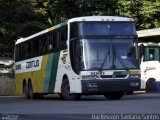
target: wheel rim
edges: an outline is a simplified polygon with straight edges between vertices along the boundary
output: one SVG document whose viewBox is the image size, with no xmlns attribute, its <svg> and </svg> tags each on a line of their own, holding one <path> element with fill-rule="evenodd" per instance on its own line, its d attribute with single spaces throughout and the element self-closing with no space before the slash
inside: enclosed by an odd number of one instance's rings
<svg viewBox="0 0 160 120">
<path fill-rule="evenodd" d="M 156 90 L 156 83 L 154 81 L 150 81 L 147 86 L 147 92 L 155 92 Z"/>
<path fill-rule="evenodd" d="M 70 91 L 69 92 L 70 88 L 68 83 L 64 88 L 64 92 L 66 94 L 64 95 L 71 96 Z"/>
</svg>

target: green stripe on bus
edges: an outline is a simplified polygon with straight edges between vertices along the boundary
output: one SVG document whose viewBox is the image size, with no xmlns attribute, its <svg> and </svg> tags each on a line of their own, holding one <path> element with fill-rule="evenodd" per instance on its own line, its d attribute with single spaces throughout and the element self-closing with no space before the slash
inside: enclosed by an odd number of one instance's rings
<svg viewBox="0 0 160 120">
<path fill-rule="evenodd" d="M 51 70 L 51 76 L 49 84 L 49 92 L 54 92 L 55 85 L 57 73 L 58 66 L 59 60 L 60 52 L 56 52 L 58 53 L 54 53 L 53 58 L 53 62 Z"/>
<path fill-rule="evenodd" d="M 62 23 L 55 26 L 56 29 L 62 27 L 67 24 L 68 21 L 66 21 Z"/>
<path fill-rule="evenodd" d="M 45 93 L 50 93 L 54 92 L 55 83 L 56 79 L 57 71 L 59 58 L 60 52 L 56 52 L 58 53 L 50 54 L 48 55 L 48 59 L 45 75 L 44 90 Z"/>
<path fill-rule="evenodd" d="M 125 75 L 129 74 L 129 71 L 114 71 L 113 75 Z"/>
<path fill-rule="evenodd" d="M 52 31 L 56 29 L 64 26 L 65 24 L 66 26 L 68 21 L 66 21 L 62 23 L 51 27 L 49 29 L 48 27 L 48 32 Z"/>
<path fill-rule="evenodd" d="M 54 54 L 49 54 L 48 57 L 46 68 L 45 74 L 44 87 L 44 93 L 48 93 L 49 84 L 51 73 L 51 68 L 53 61 L 53 57 L 50 57 Z"/>
</svg>

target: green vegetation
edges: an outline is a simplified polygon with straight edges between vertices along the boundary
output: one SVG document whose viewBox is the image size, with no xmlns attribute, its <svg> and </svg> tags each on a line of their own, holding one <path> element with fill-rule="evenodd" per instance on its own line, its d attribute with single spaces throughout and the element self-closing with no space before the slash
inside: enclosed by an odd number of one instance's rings
<svg viewBox="0 0 160 120">
<path fill-rule="evenodd" d="M 160 1 L 158 0 L 0 0 L 0 46 L 7 46 L 14 47 L 14 43 L 18 38 L 25 37 L 47 28 L 51 26 L 73 17 L 93 15 L 104 15 L 123 16 L 132 17 L 136 21 L 137 27 L 138 30 L 142 29 L 155 28 L 160 27 Z"/>
</svg>

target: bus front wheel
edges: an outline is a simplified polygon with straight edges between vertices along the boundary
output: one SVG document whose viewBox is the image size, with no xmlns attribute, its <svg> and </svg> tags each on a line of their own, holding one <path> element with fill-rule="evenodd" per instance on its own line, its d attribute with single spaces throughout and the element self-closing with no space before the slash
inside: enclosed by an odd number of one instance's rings
<svg viewBox="0 0 160 120">
<path fill-rule="evenodd" d="M 78 100 L 80 97 L 80 95 L 72 93 L 70 93 L 70 87 L 69 83 L 68 78 L 65 78 L 62 83 L 61 88 L 61 97 L 65 100 Z"/>
<path fill-rule="evenodd" d="M 111 92 L 104 94 L 105 97 L 110 100 L 119 100 L 121 97 L 122 99 L 122 97 L 124 94 L 124 92 Z"/>
<path fill-rule="evenodd" d="M 156 84 L 155 80 L 148 80 L 146 84 L 146 91 L 147 93 L 151 93 L 156 92 Z"/>
</svg>

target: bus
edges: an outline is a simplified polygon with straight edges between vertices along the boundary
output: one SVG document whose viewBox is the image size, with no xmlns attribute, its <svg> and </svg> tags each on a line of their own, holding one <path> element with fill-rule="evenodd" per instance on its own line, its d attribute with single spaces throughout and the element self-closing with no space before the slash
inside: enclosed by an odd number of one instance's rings
<svg viewBox="0 0 160 120">
<path fill-rule="evenodd" d="M 159 75 L 160 67 L 160 42 L 159 44 L 160 36 L 160 28 L 157 28 L 153 29 L 149 29 L 137 31 L 139 42 L 139 46 L 143 46 L 140 52 L 140 61 L 141 79 L 141 89 L 146 91 L 148 93 L 155 92 L 159 92 L 160 90 L 160 73 Z"/>
<path fill-rule="evenodd" d="M 114 16 L 88 16 L 82 17 L 73 18 L 40 32 L 25 38 L 18 39 L 15 44 L 15 67 L 16 85 L 16 89 L 18 93 L 23 93 L 26 98 L 30 99 L 42 97 L 43 95 L 55 93 L 60 95 L 63 99 L 68 100 L 75 100 L 79 99 L 83 95 L 104 95 L 107 99 L 114 100 L 118 100 L 123 96 L 125 92 L 130 92 L 135 91 L 140 89 L 140 76 L 138 54 L 138 44 L 136 31 L 135 26 L 133 19 L 124 17 Z"/>
<path fill-rule="evenodd" d="M 141 70 L 141 89 L 146 91 L 148 93 L 152 92 L 156 92 L 158 91 L 157 87 L 158 89 L 158 85 L 160 82 L 160 73 L 159 75 L 160 67 L 160 44 L 158 43 L 151 42 L 147 43 L 140 43 L 138 44 L 143 45 L 143 52 L 141 52 L 141 62 L 140 66 Z"/>
</svg>

